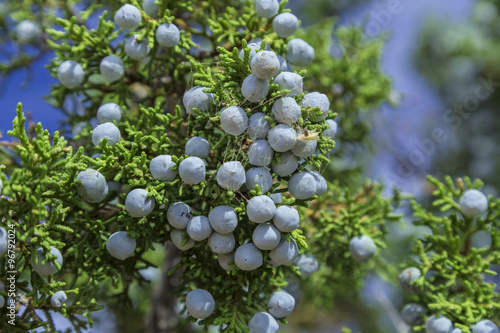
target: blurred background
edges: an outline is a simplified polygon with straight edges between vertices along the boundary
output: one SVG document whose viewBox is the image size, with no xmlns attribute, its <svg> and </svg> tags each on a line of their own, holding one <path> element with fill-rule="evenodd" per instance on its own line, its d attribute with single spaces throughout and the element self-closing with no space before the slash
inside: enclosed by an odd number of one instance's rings
<svg viewBox="0 0 500 333">
<path fill-rule="evenodd" d="M 485 193 L 496 194 L 500 181 L 496 175 L 499 166 L 500 118 L 496 115 L 500 93 L 500 68 L 497 64 L 500 58 L 500 34 L 499 3 L 494 1 L 448 0 L 419 0 L 352 1 L 346 0 L 290 0 L 288 7 L 302 20 L 303 28 L 315 23 L 319 17 L 337 16 L 336 25 L 361 24 L 365 37 L 386 37 L 382 60 L 383 71 L 393 80 L 393 89 L 390 95 L 391 104 L 387 103 L 374 112 L 368 114 L 374 151 L 365 170 L 365 177 L 385 182 L 387 191 L 394 186 L 418 196 L 427 194 L 425 175 L 430 174 L 439 177 L 448 173 L 454 178 L 468 175 L 472 178 L 481 178 L 486 184 Z M 50 93 L 50 85 L 56 82 L 43 66 L 54 56 L 46 52 L 28 68 L 20 68 L 0 78 L 0 131 L 4 137 L 15 115 L 16 104 L 21 101 L 35 122 L 41 121 L 50 131 L 57 130 L 65 115 L 44 101 L 44 97 Z M 377 278 L 369 276 L 361 294 L 367 306 L 373 308 L 373 318 L 389 332 L 403 332 L 398 312 L 405 301 L 395 288 Z M 340 332 L 338 319 L 318 317 L 322 323 L 314 328 L 287 328 L 289 332 Z M 109 326 L 108 313 L 96 316 L 98 326 L 92 332 L 113 332 L 113 325 Z M 361 328 L 357 321 L 344 316 L 341 324 L 352 328 L 354 332 Z M 395 233 L 395 242 L 405 236 Z M 404 234 L 416 232 L 410 228 Z M 157 274 L 150 272 L 152 281 Z M 364 327 L 362 332 L 372 332 Z"/>
</svg>

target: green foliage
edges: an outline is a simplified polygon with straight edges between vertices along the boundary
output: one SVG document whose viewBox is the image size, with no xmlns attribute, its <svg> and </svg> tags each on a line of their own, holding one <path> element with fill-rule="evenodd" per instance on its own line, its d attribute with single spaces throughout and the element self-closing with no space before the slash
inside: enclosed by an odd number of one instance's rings
<svg viewBox="0 0 500 333">
<path fill-rule="evenodd" d="M 384 198 L 381 193 L 384 188 L 379 184 L 367 183 L 359 190 L 351 194 L 350 190 L 338 187 L 333 182 L 328 192 L 309 207 L 304 209 L 308 219 L 306 226 L 306 237 L 309 241 L 313 254 L 322 265 L 320 270 L 309 278 L 305 280 L 302 286 L 306 298 L 314 302 L 318 308 L 331 308 L 339 302 L 349 301 L 354 303 L 363 284 L 364 277 L 369 270 L 379 271 L 383 277 L 391 272 L 392 268 L 384 260 L 380 253 L 386 246 L 385 239 L 388 235 L 388 224 L 398 222 L 402 217 L 393 213 L 395 203 L 390 199 Z M 378 249 L 373 259 L 366 263 L 361 263 L 352 259 L 349 249 L 349 242 L 351 238 L 362 235 L 370 236 L 375 242 Z M 322 289 L 322 293 L 312 292 L 317 288 Z"/>
<path fill-rule="evenodd" d="M 56 132 L 52 138 L 39 123 L 36 127 L 36 135 L 29 139 L 25 130 L 25 118 L 20 104 L 17 110 L 17 116 L 13 121 L 14 129 L 8 134 L 20 140 L 15 147 L 15 151 L 23 167 L 14 169 L 8 180 L 3 176 L 5 185 L 3 193 L 7 196 L 0 197 L 0 210 L 3 217 L 2 224 L 14 230 L 19 248 L 16 252 L 14 263 L 5 259 L 1 260 L 3 272 L 16 271 L 22 283 L 18 284 L 20 290 L 26 294 L 19 301 L 27 307 L 24 318 L 15 328 L 20 332 L 48 325 L 53 326 L 49 315 L 49 322 L 42 322 L 33 310 L 41 309 L 47 313 L 50 308 L 50 296 L 64 286 L 68 293 L 76 293 L 73 305 L 62 308 L 58 310 L 69 318 L 77 329 L 87 326 L 87 321 L 76 316 L 83 314 L 92 323 L 89 313 L 100 309 L 93 293 L 97 290 L 100 273 L 86 278 L 88 284 L 80 284 L 75 289 L 75 283 L 69 283 L 64 280 L 57 280 L 50 277 L 45 281 L 37 274 L 32 274 L 28 264 L 37 247 L 42 247 L 47 254 L 51 246 L 60 248 L 65 255 L 65 268 L 76 277 L 85 272 L 77 261 L 72 260 L 71 252 L 83 252 L 81 259 L 87 256 L 90 261 L 93 257 L 92 248 L 86 246 L 82 248 L 80 242 L 76 242 L 80 237 L 74 233 L 89 225 L 83 220 L 67 221 L 72 211 L 81 205 L 79 198 L 75 198 L 75 191 L 73 187 L 75 176 L 81 165 L 83 149 L 74 154 L 72 148 L 67 146 L 67 141 Z M 3 320 L 0 328 L 6 332 L 14 328 Z M 72 246 L 66 246 L 66 242 L 72 238 L 74 242 Z M 47 257 L 43 261 L 54 259 Z M 84 212 L 80 212 L 80 216 L 84 216 Z M 6 290 L 2 295 L 7 296 Z"/>
<path fill-rule="evenodd" d="M 497 265 L 499 261 L 500 234 L 498 217 L 500 201 L 489 196 L 489 210 L 485 217 L 467 218 L 462 215 L 457 201 L 466 189 L 480 189 L 483 184 L 477 180 L 473 182 L 468 178 L 459 179 L 454 183 L 450 177 L 446 177 L 443 183 L 434 178 L 429 176 L 427 180 L 437 188 L 432 192 L 436 198 L 433 202 L 433 206 L 439 208 L 440 213 L 430 213 L 413 199 L 411 203 L 416 219 L 413 223 L 419 226 L 427 226 L 431 232 L 424 235 L 422 239 L 415 241 L 413 252 L 415 257 L 407 262 L 406 267 L 413 266 L 419 268 L 422 275 L 414 284 L 419 293 L 409 298 L 419 302 L 428 309 L 429 314 L 446 316 L 459 328 L 466 332 L 470 332 L 471 326 L 480 320 L 495 318 L 499 312 L 499 301 L 496 285 L 485 281 L 485 275 L 497 275 L 491 269 L 491 265 Z M 491 245 L 476 247 L 471 239 L 480 231 L 487 231 L 491 236 Z M 416 332 L 425 331 L 424 326 L 414 328 Z"/>
<path fill-rule="evenodd" d="M 358 186 L 362 181 L 360 174 L 367 162 L 365 157 L 369 156 L 372 146 L 369 135 L 371 126 L 367 113 L 374 112 L 379 107 L 381 103 L 388 100 L 391 89 L 391 81 L 382 71 L 379 64 L 382 50 L 383 39 L 367 39 L 359 27 L 353 26 L 334 28 L 335 20 L 329 19 L 320 22 L 310 27 L 300 35 L 308 41 L 315 49 L 315 61 L 307 69 L 307 76 L 305 82 L 305 88 L 311 91 L 319 90 L 327 95 L 331 102 L 331 109 L 341 116 L 337 120 L 340 130 L 336 137 L 341 144 L 333 153 L 333 161 L 331 170 L 325 170 L 327 178 L 338 179 L 341 185 L 349 185 Z M 332 57 L 331 52 L 332 47 L 336 48 L 337 55 Z"/>
<path fill-rule="evenodd" d="M 484 193 L 496 193 L 499 184 L 496 171 L 500 162 L 495 154 L 489 153 L 490 147 L 495 147 L 498 140 L 498 118 L 496 113 L 499 96 L 498 91 L 498 50 L 499 5 L 498 1 L 482 0 L 474 3 L 468 17 L 460 22 L 443 22 L 442 18 L 434 18 L 423 28 L 418 49 L 414 59 L 416 66 L 439 92 L 447 106 L 442 112 L 441 117 L 450 129 L 448 134 L 454 147 L 446 144 L 436 155 L 435 166 L 444 174 L 472 174 L 484 180 Z M 471 324 L 480 319 L 498 319 L 498 290 L 494 284 L 487 281 L 498 263 L 498 246 L 497 223 L 498 199 L 489 196 L 489 210 L 487 216 L 472 221 L 463 218 L 456 201 L 465 189 L 482 187 L 482 182 L 458 179 L 455 186 L 450 178 L 445 178 L 444 185 L 431 178 L 430 180 L 436 187 L 436 203 L 441 212 L 432 215 L 414 203 L 418 223 L 429 226 L 433 233 L 417 243 L 413 253 L 418 256 L 419 264 L 433 278 L 416 281 L 423 291 L 417 295 L 422 304 L 428 306 L 430 313 L 440 312 L 454 319 L 464 332 L 469 332 Z M 491 235 L 491 244 L 476 246 L 472 240 L 482 234 Z"/>
</svg>

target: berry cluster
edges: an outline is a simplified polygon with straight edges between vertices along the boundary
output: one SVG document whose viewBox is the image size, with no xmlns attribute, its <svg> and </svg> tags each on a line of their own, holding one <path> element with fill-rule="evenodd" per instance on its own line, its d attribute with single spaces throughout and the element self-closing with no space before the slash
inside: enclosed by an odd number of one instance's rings
<svg viewBox="0 0 500 333">
<path fill-rule="evenodd" d="M 61 84 L 69 89 L 74 89 L 80 87 L 85 78 L 85 73 L 81 64 L 74 60 L 65 60 L 59 66 L 57 72 L 57 76 Z M 114 82 L 122 79 L 125 74 L 125 67 L 123 59 L 115 55 L 108 55 L 103 57 L 99 65 L 100 74 L 105 81 L 110 82 Z M 117 10 L 114 16 L 114 22 L 121 28 L 130 31 L 136 30 L 141 24 L 142 18 L 140 10 L 132 4 L 126 4 Z M 124 53 L 132 60 L 141 60 L 147 57 L 151 50 L 148 40 L 139 34 L 134 34 L 126 39 L 124 46 Z M 177 26 L 172 23 L 163 23 L 158 26 L 155 33 L 156 41 L 159 45 L 167 48 L 176 46 L 180 41 L 180 32 Z M 35 27 L 23 21 L 18 25 L 18 29 L 24 33 L 18 33 L 19 37 L 24 39 L 31 38 L 36 38 L 35 31 Z M 157 17 L 159 8 L 153 1 L 144 1 L 143 5 L 143 9 L 145 13 L 152 17 Z"/>
<path fill-rule="evenodd" d="M 313 166 L 319 167 L 322 154 L 332 149 L 337 125 L 329 113 L 330 103 L 326 95 L 316 92 L 304 94 L 302 76 L 289 70 L 288 62 L 297 66 L 307 66 L 314 59 L 314 49 L 303 40 L 290 39 L 286 59 L 272 51 L 265 41 L 251 43 L 239 52 L 239 59 L 251 72 L 241 84 L 242 103 L 221 103 L 222 97 L 207 86 L 195 86 L 185 93 L 182 100 L 186 113 L 196 121 L 215 112 L 216 118 L 210 120 L 226 135 L 248 144 L 248 155 L 240 160 L 225 161 L 225 156 L 216 156 L 212 148 L 210 135 L 206 138 L 200 135 L 191 137 L 185 144 L 184 156 L 158 155 L 150 160 L 149 169 L 151 176 L 161 182 L 172 182 L 179 177 L 185 186 L 210 186 L 214 182 L 234 200 L 219 206 L 215 200 L 204 214 L 194 214 L 191 206 L 181 201 L 172 203 L 167 208 L 167 220 L 171 227 L 170 239 L 177 248 L 184 251 L 207 244 L 224 270 L 253 271 L 265 265 L 276 266 L 293 264 L 299 256 L 299 248 L 296 239 L 301 218 L 299 212 L 293 205 L 295 200 L 304 201 L 315 199 L 327 191 L 327 182 Z M 122 116 L 122 108 L 114 103 L 105 103 L 97 109 L 98 124 L 91 133 L 94 146 L 115 146 L 122 137 L 117 126 Z M 279 326 L 272 316 L 279 318 L 286 317 L 293 309 L 295 302 L 292 296 L 284 292 L 276 292 L 267 300 L 269 313 L 257 313 L 249 323 L 250 332 L 276 331 Z M 102 174 L 91 168 L 77 174 L 78 192 L 88 203 L 99 203 L 108 197 L 108 184 Z M 277 14 L 279 6 L 277 1 L 256 1 L 256 12 L 264 18 L 274 17 L 273 28 L 280 38 L 292 36 L 299 25 L 297 18 L 291 13 Z M 157 209 L 155 200 L 146 189 L 136 188 L 127 193 L 124 208 L 133 218 L 144 218 Z M 192 316 L 201 319 L 209 317 L 216 306 L 212 295 L 205 290 L 197 289 L 187 294 L 186 306 Z M 109 237 L 105 247 L 110 255 L 119 260 L 125 260 L 133 255 L 136 248 L 136 240 L 129 237 L 125 231 L 117 231 Z M 78 87 L 84 80 L 84 71 L 76 61 L 68 60 L 59 65 L 58 76 L 60 83 L 70 89 Z M 113 54 L 103 58 L 99 67 L 103 79 L 110 82 L 120 80 L 125 73 L 124 62 Z M 136 7 L 128 4 L 120 8 L 114 16 L 115 23 L 124 29 L 135 30 L 141 23 L 141 13 Z M 156 40 L 160 46 L 171 47 L 179 43 L 179 31 L 174 24 L 161 24 L 156 31 Z M 145 40 L 133 36 L 125 41 L 125 52 L 130 59 L 139 60 L 147 56 L 150 48 Z M 311 275 L 319 266 L 313 256 L 301 256 L 297 263 L 303 275 Z M 369 258 L 370 247 L 361 240 L 352 247 L 360 257 Z M 242 229 L 253 230 L 250 237 L 241 242 L 241 237 L 235 237 L 234 233 Z M 282 192 L 290 192 L 290 198 L 283 200 Z M 268 97 L 271 91 L 277 91 L 276 97 Z M 247 202 L 242 207 L 238 202 L 242 199 Z M 241 106 L 254 104 L 246 110 Z"/>
<path fill-rule="evenodd" d="M 208 212 L 208 216 L 193 216 L 193 209 L 182 201 L 169 206 L 167 218 L 171 226 L 175 228 L 171 233 L 171 239 L 178 248 L 185 251 L 206 240 L 211 250 L 218 255 L 218 262 L 224 270 L 252 271 L 266 265 L 290 265 L 297 261 L 299 250 L 296 240 L 288 235 L 299 228 L 301 219 L 298 210 L 290 205 L 284 204 L 279 184 L 287 182 L 291 198 L 286 201 L 291 203 L 295 200 L 310 200 L 324 193 L 327 189 L 326 181 L 318 172 L 305 169 L 298 171 L 300 165 L 315 153 L 319 134 L 310 133 L 298 124 L 299 120 L 304 124 L 303 113 L 311 122 L 323 122 L 328 115 L 329 104 L 319 93 L 302 96 L 302 76 L 291 72 L 280 72 L 280 61 L 273 51 L 257 50 L 250 63 L 252 73 L 245 78 L 240 91 L 247 101 L 261 104 L 249 113 L 239 105 L 229 105 L 220 110 L 219 125 L 224 133 L 240 141 L 249 143 L 247 159 L 227 161 L 220 164 L 213 178 L 221 188 L 233 194 L 238 193 L 246 200 L 244 211 L 234 200 L 235 208 L 228 205 L 215 206 Z M 204 137 L 192 137 L 186 145 L 186 155 L 196 155 L 185 158 L 179 165 L 179 175 L 186 184 L 198 184 L 206 180 L 205 162 L 201 159 L 209 156 L 210 143 Z M 250 332 L 276 332 L 279 326 L 275 319 L 286 317 L 293 309 L 295 302 L 292 296 L 284 292 L 275 292 L 267 301 L 269 313 L 262 312 L 255 314 L 249 323 Z M 203 91 L 210 88 L 196 86 L 186 93 L 183 98 L 185 109 L 191 114 L 209 113 L 214 96 Z M 189 294 L 185 304 L 193 317 L 203 319 L 210 315 L 215 306 L 214 300 L 208 292 L 197 289 Z M 296 263 L 306 276 L 313 273 L 319 266 L 312 256 L 303 256 Z M 271 81 L 284 93 L 282 97 L 270 102 L 268 108 L 264 109 Z M 234 235 L 238 227 L 252 230 L 251 237 L 240 243 Z M 325 139 L 331 139 L 336 128 L 331 127 L 322 132 Z M 320 107 L 313 117 L 309 116 L 308 108 Z M 301 105 L 296 101 L 295 96 L 303 97 Z M 190 297 L 191 293 L 200 293 L 199 297 Z M 249 53 L 253 51 L 250 45 L 245 51 Z M 209 310 L 200 314 L 199 308 Z"/>
</svg>

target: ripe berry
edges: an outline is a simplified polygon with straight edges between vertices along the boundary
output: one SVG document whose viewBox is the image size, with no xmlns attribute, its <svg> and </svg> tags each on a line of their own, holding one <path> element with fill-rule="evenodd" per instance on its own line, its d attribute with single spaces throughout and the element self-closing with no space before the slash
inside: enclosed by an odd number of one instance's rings
<svg viewBox="0 0 500 333">
<path fill-rule="evenodd" d="M 361 235 L 363 236 L 358 236 L 351 238 L 349 245 L 350 252 L 352 257 L 356 260 L 360 262 L 365 262 L 369 260 L 374 254 L 376 250 L 376 246 L 372 238 L 366 235 Z"/>
<path fill-rule="evenodd" d="M 276 212 L 276 207 L 272 199 L 265 195 L 262 195 L 251 198 L 247 204 L 247 215 L 249 220 L 256 223 L 262 223 L 271 220 L 274 216 Z"/>
<path fill-rule="evenodd" d="M 275 151 L 280 152 L 286 152 L 294 147 L 297 139 L 297 135 L 294 129 L 288 125 L 283 124 L 279 124 L 270 130 L 268 134 L 268 141 L 270 145 Z"/>
<path fill-rule="evenodd" d="M 160 7 L 157 5 L 155 3 L 156 0 L 143 0 L 143 5 L 142 3 L 143 9 L 143 11 L 149 16 L 154 19 L 158 18 Z"/>
<path fill-rule="evenodd" d="M 324 177 L 316 171 L 310 171 L 310 172 L 314 177 L 316 181 L 316 193 L 314 193 L 318 196 L 320 196 L 322 195 L 327 191 L 328 187 L 327 183 Z"/>
<path fill-rule="evenodd" d="M 328 112 L 330 107 L 330 103 L 327 96 L 318 92 L 313 92 L 305 95 L 303 101 L 302 99 L 301 106 L 304 108 L 320 107 L 322 114 L 321 116 L 316 116 L 311 119 L 311 121 L 316 122 L 322 121 L 328 116 Z"/>
<path fill-rule="evenodd" d="M 217 232 L 221 234 L 225 234 L 230 233 L 235 230 L 238 224 L 238 218 L 234 209 L 229 206 L 222 205 L 216 207 L 211 210 L 208 217 L 211 225 L 213 229 Z"/>
<path fill-rule="evenodd" d="M 296 66 L 303 67 L 310 65 L 314 59 L 315 55 L 315 51 L 313 47 L 303 40 L 298 38 L 294 38 L 287 43 L 288 49 L 286 56 L 287 61 Z"/>
<path fill-rule="evenodd" d="M 39 24 L 31 20 L 22 20 L 16 25 L 15 30 L 19 43 L 27 43 L 36 42 L 41 36 L 42 32 L 41 28 Z"/>
<path fill-rule="evenodd" d="M 105 199 L 108 193 L 109 189 L 108 184 L 105 178 L 102 174 L 95 170 L 91 168 L 87 168 L 86 170 L 81 172 L 77 175 L 76 180 L 81 181 L 82 184 L 77 185 L 77 192 L 87 201 L 91 203 L 96 203 L 100 202 Z"/>
<path fill-rule="evenodd" d="M 257 103 L 263 101 L 266 97 L 268 93 L 269 89 L 269 82 L 266 80 L 260 79 L 253 74 L 249 74 L 244 80 L 242 84 L 241 91 L 242 95 L 249 101 L 253 103 Z"/>
<path fill-rule="evenodd" d="M 280 63 L 280 67 L 278 73 L 280 73 L 288 70 L 288 65 L 285 59 L 285 58 L 278 54 L 277 55 L 278 59 Z"/>
<path fill-rule="evenodd" d="M 216 176 L 219 186 L 227 190 L 235 191 L 239 189 L 246 181 L 245 170 L 240 162 L 236 161 L 225 162 L 218 170 Z"/>
<path fill-rule="evenodd" d="M 51 260 L 47 260 L 44 265 L 42 262 L 45 257 L 43 247 L 36 248 L 36 255 L 39 262 L 35 265 L 33 256 L 31 259 L 30 263 L 34 271 L 39 274 L 43 276 L 47 276 L 55 273 L 60 270 L 55 266 Z M 56 247 L 50 246 L 50 254 L 56 257 L 55 260 L 61 267 L 63 263 L 63 259 L 60 252 Z"/>
<path fill-rule="evenodd" d="M 277 175 L 281 177 L 285 177 L 291 175 L 298 167 L 298 161 L 296 157 L 292 154 L 290 152 L 286 152 L 282 154 L 281 155 L 281 163 L 276 163 L 271 166 L 273 172 L 277 174 Z"/>
<path fill-rule="evenodd" d="M 281 203 L 283 198 L 282 193 L 274 193 L 270 195 L 270 197 L 273 201 L 275 204 L 279 204 Z"/>
<path fill-rule="evenodd" d="M 274 155 L 274 151 L 269 144 L 267 140 L 260 139 L 262 140 L 257 140 L 252 143 L 249 148 L 248 156 L 250 164 L 257 166 L 267 166 L 271 164 Z"/>
<path fill-rule="evenodd" d="M 400 275 L 399 278 L 400 284 L 403 290 L 404 291 L 411 294 L 416 293 L 418 290 L 417 286 L 412 285 L 415 281 L 421 277 L 421 273 L 419 269 L 415 267 L 408 267 L 410 268 L 406 268 Z"/>
<path fill-rule="evenodd" d="M 274 318 L 274 317 L 269 314 L 265 312 L 259 312 L 254 315 L 248 324 L 249 328 L 249 333 L 275 333 L 279 330 L 279 326 L 278 322 Z"/>
<path fill-rule="evenodd" d="M 121 58 L 113 55 L 104 57 L 101 61 L 99 68 L 100 68 L 100 72 L 102 76 L 105 81 L 112 82 L 116 81 L 120 79 L 124 76 L 125 71 L 124 64 Z"/>
<path fill-rule="evenodd" d="M 256 0 L 255 3 L 256 11 L 259 16 L 263 18 L 268 18 L 272 17 L 277 14 L 277 13 L 279 9 L 279 4 L 277 0 Z"/>
<path fill-rule="evenodd" d="M 451 321 L 446 317 L 442 316 L 437 318 L 434 315 L 427 320 L 426 325 L 426 332 L 429 333 L 451 333 L 453 329 L 453 325 Z"/>
<path fill-rule="evenodd" d="M 177 170 L 171 170 L 177 164 L 172 161 L 172 157 L 169 155 L 159 155 L 151 160 L 150 165 L 150 172 L 154 178 L 160 181 L 169 181 L 169 182 L 174 180 L 177 174 Z"/>
<path fill-rule="evenodd" d="M 277 291 L 272 294 L 266 302 L 267 304 L 269 313 L 276 318 L 283 318 L 288 316 L 293 310 L 295 306 L 295 298 L 286 292 L 282 291 Z"/>
<path fill-rule="evenodd" d="M 256 44 L 259 46 L 259 50 L 260 48 L 261 43 L 265 40 L 261 38 L 253 38 L 248 42 L 249 46 L 251 44 Z M 265 50 L 270 51 L 271 49 L 271 47 L 267 41 L 265 41 Z"/>
<path fill-rule="evenodd" d="M 482 320 L 475 324 L 471 327 L 472 331 L 472 333 L 500 333 L 500 330 L 497 325 L 493 322 L 489 320 Z"/>
<path fill-rule="evenodd" d="M 204 137 L 196 136 L 191 138 L 186 142 L 185 149 L 186 155 L 198 157 L 202 159 L 206 158 L 209 156 L 211 147 L 209 143 Z"/>
<path fill-rule="evenodd" d="M 303 78 L 299 75 L 295 73 L 289 72 L 284 71 L 275 77 L 273 82 L 279 86 L 279 90 L 291 90 L 288 96 L 293 97 L 297 96 L 303 92 Z"/>
<path fill-rule="evenodd" d="M 298 19 L 294 14 L 287 12 L 278 15 L 274 18 L 272 23 L 274 32 L 276 32 L 279 37 L 286 38 L 291 36 L 295 33 L 298 28 Z"/>
<path fill-rule="evenodd" d="M 299 268 L 302 277 L 307 277 L 311 275 L 317 271 L 319 267 L 318 261 L 316 260 L 314 256 L 310 255 L 302 254 L 296 259 L 295 263 Z"/>
<path fill-rule="evenodd" d="M 178 28 L 175 24 L 169 23 L 163 23 L 157 28 L 156 33 L 156 39 L 158 43 L 162 46 L 168 47 L 172 47 L 178 44 L 180 40 L 180 33 Z"/>
<path fill-rule="evenodd" d="M 320 134 L 322 135 L 330 138 L 333 139 L 337 133 L 338 125 L 333 119 L 327 119 L 326 122 L 328 123 L 329 127 L 329 128 L 325 130 Z"/>
<path fill-rule="evenodd" d="M 97 118 L 100 124 L 101 123 L 112 122 L 114 121 L 119 122 L 122 116 L 122 110 L 120 106 L 115 103 L 105 103 L 98 108 L 97 113 Z"/>
<path fill-rule="evenodd" d="M 122 28 L 130 30 L 136 29 L 139 25 L 141 21 L 141 14 L 138 8 L 134 6 L 129 4 L 125 4 L 119 9 L 117 11 L 114 16 L 114 20 L 116 24 Z"/>
<path fill-rule="evenodd" d="M 273 182 L 273 178 L 270 172 L 266 168 L 262 167 L 255 167 L 249 169 L 246 174 L 246 186 L 248 190 L 255 190 L 255 185 L 259 185 L 260 188 L 263 194 L 267 192 L 271 189 Z"/>
<path fill-rule="evenodd" d="M 462 195 L 460 199 L 460 207 L 462 212 L 465 216 L 469 218 L 473 218 L 481 215 L 488 210 L 488 200 L 486 196 L 480 191 L 475 189 L 466 190 Z"/>
<path fill-rule="evenodd" d="M 110 236 L 106 244 L 106 248 L 109 254 L 115 258 L 120 260 L 124 260 L 132 256 L 135 251 L 136 247 L 136 240 L 128 236 L 126 231 L 120 231 L 116 232 Z"/>
<path fill-rule="evenodd" d="M 246 46 L 249 48 L 250 48 L 249 59 L 250 63 L 254 55 L 259 51 L 260 47 L 260 43 L 250 43 Z M 244 60 L 244 49 L 241 49 L 239 53 L 239 57 L 243 60 Z"/>
<path fill-rule="evenodd" d="M 258 112 L 254 114 L 249 118 L 249 125 L 247 131 L 248 136 L 253 140 L 258 139 L 262 139 L 266 138 L 271 127 L 269 123 L 265 120 L 266 114 Z"/>
<path fill-rule="evenodd" d="M 2 257 L 6 252 L 7 254 L 8 246 L 8 236 L 7 231 L 3 228 L 0 227 L 0 257 Z"/>
<path fill-rule="evenodd" d="M 272 112 L 275 118 L 278 123 L 287 124 L 291 124 L 296 122 L 300 119 L 301 115 L 301 109 L 295 100 L 291 97 L 284 97 L 277 99 L 272 108 Z"/>
<path fill-rule="evenodd" d="M 223 269 L 227 271 L 231 271 L 233 269 L 234 265 L 234 263 L 230 265 L 229 264 L 230 261 L 234 260 L 235 252 L 231 252 L 227 254 L 219 254 L 218 256 L 218 260 L 219 264 Z"/>
<path fill-rule="evenodd" d="M 193 185 L 199 184 L 205 180 L 206 172 L 206 168 L 203 160 L 197 157 L 191 157 L 184 159 L 179 165 L 179 174 L 181 178 L 186 184 Z"/>
<path fill-rule="evenodd" d="M 247 129 L 248 125 L 248 118 L 245 112 L 241 107 L 237 106 L 232 106 L 223 110 L 220 117 L 220 121 L 222 129 L 227 133 L 231 135 L 238 136 L 242 134 Z"/>
<path fill-rule="evenodd" d="M 66 302 L 67 298 L 67 297 L 64 291 L 58 291 L 51 296 L 51 303 L 53 307 L 60 307 Z"/>
<path fill-rule="evenodd" d="M 401 315 L 406 324 L 413 327 L 419 325 L 423 324 L 424 321 L 422 316 L 424 313 L 424 309 L 421 305 L 412 303 L 408 304 L 407 304 L 403 307 L 401 311 Z"/>
<path fill-rule="evenodd" d="M 279 60 L 274 52 L 270 51 L 260 51 L 251 59 L 250 65 L 252 72 L 257 78 L 265 80 L 270 79 L 274 76 L 278 74 L 280 68 L 280 64 Z"/>
<path fill-rule="evenodd" d="M 262 253 L 255 245 L 251 243 L 247 243 L 238 247 L 235 252 L 234 260 L 237 267 L 243 270 L 247 271 L 254 270 L 263 265 L 263 257 Z"/>
<path fill-rule="evenodd" d="M 292 237 L 291 241 L 286 241 L 286 239 L 282 238 L 278 246 L 274 249 L 270 251 L 269 255 L 273 263 L 279 265 L 290 265 L 298 258 L 299 250 L 296 242 Z"/>
<path fill-rule="evenodd" d="M 209 238 L 208 243 L 212 251 L 217 254 L 227 254 L 234 250 L 236 242 L 233 233 L 220 234 L 214 231 Z"/>
<path fill-rule="evenodd" d="M 199 111 L 203 113 L 208 113 L 210 109 L 210 103 L 213 102 L 213 94 L 203 92 L 204 89 L 209 89 L 205 87 L 195 86 L 186 92 L 183 97 L 183 104 L 185 108 L 187 113 L 193 115 L 197 115 L 194 110 L 195 108 Z"/>
<path fill-rule="evenodd" d="M 271 250 L 277 247 L 281 240 L 281 236 L 280 232 L 276 227 L 269 223 L 264 223 L 257 226 L 254 231 L 252 236 L 252 240 L 256 247 L 262 250 Z"/>
<path fill-rule="evenodd" d="M 149 215 L 153 210 L 155 206 L 155 199 L 148 196 L 148 191 L 143 189 L 134 189 L 127 194 L 125 202 L 125 210 L 133 217 L 143 217 Z"/>
<path fill-rule="evenodd" d="M 193 216 L 188 223 L 186 230 L 189 236 L 196 241 L 201 241 L 207 239 L 211 234 L 213 230 L 211 226 L 208 218 L 204 216 Z"/>
<path fill-rule="evenodd" d="M 273 219 L 274 224 L 280 231 L 285 232 L 290 232 L 300 227 L 300 216 L 298 211 L 293 207 L 285 205 L 280 206 L 276 209 L 276 213 Z"/>
<path fill-rule="evenodd" d="M 66 60 L 61 63 L 58 68 L 57 73 L 57 77 L 61 84 L 67 88 L 72 89 L 76 88 L 81 85 L 84 79 L 84 72 L 82 66 L 77 62 L 73 60 Z"/>
<path fill-rule="evenodd" d="M 150 47 L 149 47 L 147 38 L 144 38 L 140 41 L 138 41 L 139 35 L 137 34 L 132 36 L 131 36 L 126 40 L 124 50 L 128 57 L 135 60 L 139 60 L 143 59 L 148 55 L 150 51 Z"/>
<path fill-rule="evenodd" d="M 317 140 L 313 139 L 309 139 L 304 135 L 305 131 L 301 130 L 298 134 L 297 136 L 298 138 L 295 145 L 291 150 L 291 151 L 294 155 L 298 157 L 305 158 L 312 156 L 315 153 L 317 145 Z"/>
<path fill-rule="evenodd" d="M 215 306 L 215 301 L 212 295 L 208 291 L 201 289 L 196 289 L 189 292 L 186 297 L 186 307 L 192 317 L 199 319 L 204 319 L 208 317 L 213 313 Z"/>
<path fill-rule="evenodd" d="M 170 232 L 170 237 L 172 241 L 172 242 L 178 249 L 182 251 L 186 251 L 190 249 L 195 246 L 195 241 L 189 237 L 185 237 L 185 234 L 186 230 L 175 229 Z M 188 240 L 183 246 L 182 244 L 185 238 L 188 238 Z"/>
<path fill-rule="evenodd" d="M 121 137 L 120 131 L 116 125 L 110 122 L 105 122 L 95 127 L 92 133 L 92 141 L 94 146 L 98 146 L 103 139 L 107 137 L 107 145 L 112 146 L 116 145 L 120 141 Z"/>
<path fill-rule="evenodd" d="M 293 175 L 290 179 L 288 183 L 288 190 L 296 199 L 301 200 L 309 199 L 316 194 L 317 187 L 317 183 L 315 177 L 309 172 L 298 172 Z"/>
<path fill-rule="evenodd" d="M 178 229 L 185 229 L 188 223 L 192 216 L 191 211 L 192 211 L 191 207 L 183 202 L 176 202 L 169 207 L 167 211 L 167 219 L 170 225 Z"/>
</svg>

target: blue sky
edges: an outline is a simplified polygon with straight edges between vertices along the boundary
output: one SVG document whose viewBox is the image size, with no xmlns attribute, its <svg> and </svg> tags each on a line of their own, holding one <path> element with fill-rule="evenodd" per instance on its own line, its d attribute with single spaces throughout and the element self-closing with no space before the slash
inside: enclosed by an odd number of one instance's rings
<svg viewBox="0 0 500 333">
<path fill-rule="evenodd" d="M 41 121 L 44 126 L 52 131 L 58 129 L 58 121 L 63 120 L 63 114 L 55 108 L 50 105 L 42 98 L 50 93 L 50 85 L 56 83 L 56 79 L 52 77 L 44 66 L 48 63 L 53 56 L 53 53 L 47 53 L 35 62 L 30 69 L 22 69 L 14 71 L 6 78 L 2 78 L 2 85 L 0 91 L 0 131 L 2 135 L 6 135 L 6 131 L 12 129 L 12 121 L 16 115 L 16 105 L 21 102 L 25 111 L 30 112 L 33 120 L 37 122 Z M 24 85 L 20 85 L 24 82 Z"/>
</svg>

